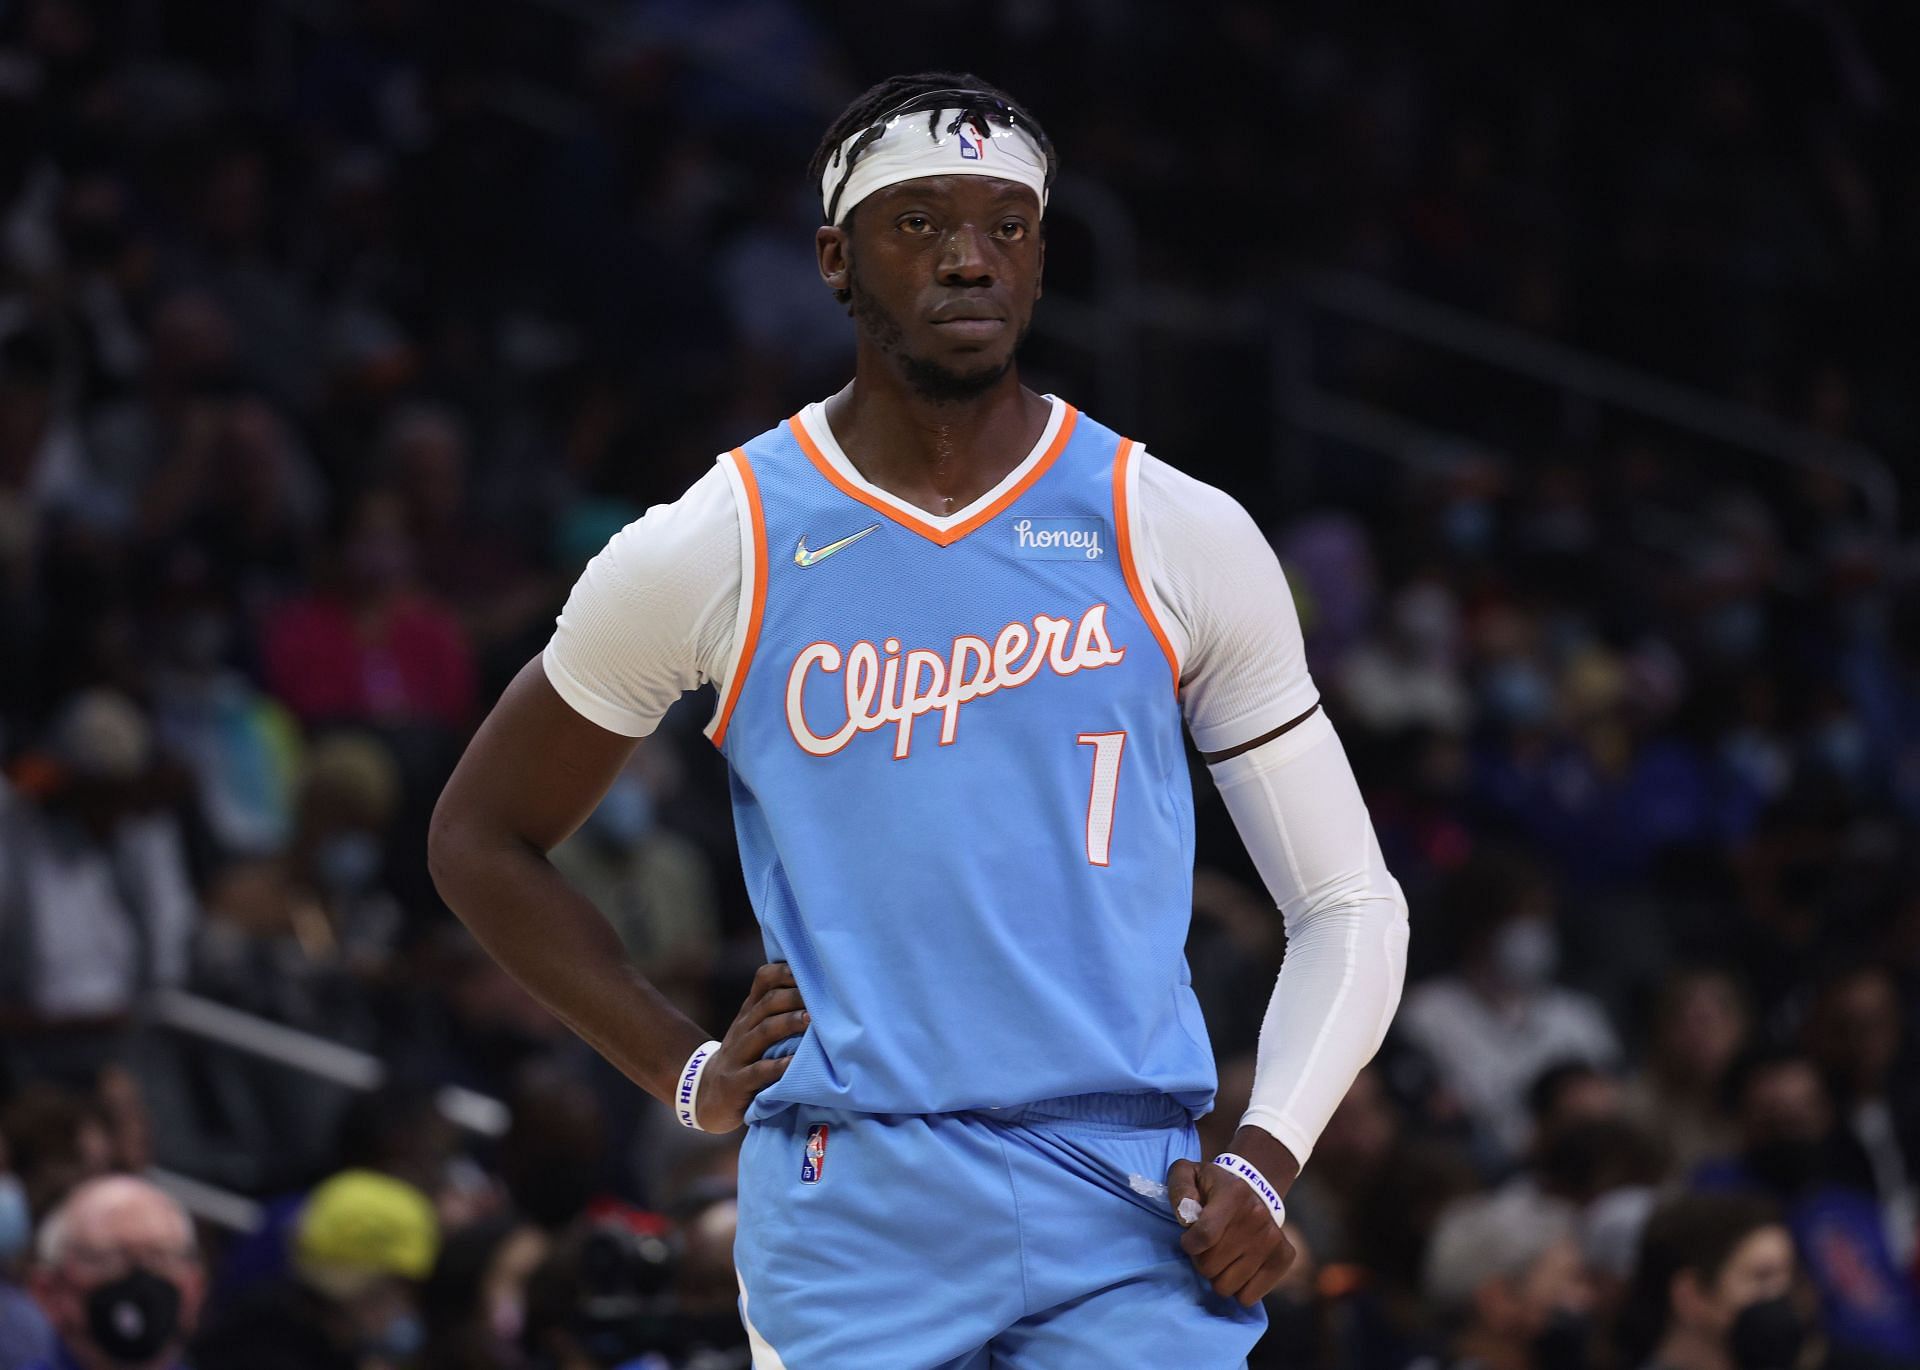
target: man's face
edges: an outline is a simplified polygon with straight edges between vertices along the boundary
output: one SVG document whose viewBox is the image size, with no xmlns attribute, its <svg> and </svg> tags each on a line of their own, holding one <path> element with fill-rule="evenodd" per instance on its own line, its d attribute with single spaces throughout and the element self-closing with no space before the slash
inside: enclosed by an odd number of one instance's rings
<svg viewBox="0 0 1920 1370">
<path fill-rule="evenodd" d="M 1593 1303 L 1592 1285 L 1581 1253 L 1573 1239 L 1564 1239 L 1550 1247 L 1520 1281 L 1520 1304 L 1523 1311 L 1519 1324 L 1526 1337 L 1538 1336 L 1558 1314 L 1584 1315 L 1590 1313 Z"/>
<path fill-rule="evenodd" d="M 1490 1278 L 1475 1292 L 1475 1315 L 1483 1331 L 1517 1346 L 1526 1346 L 1548 1329 L 1560 1315 L 1584 1316 L 1591 1312 L 1594 1299 L 1591 1281 L 1578 1245 L 1570 1238 L 1559 1239 L 1546 1249 L 1519 1276 Z"/>
<path fill-rule="evenodd" d="M 822 228 L 816 238 L 822 274 L 832 286 L 849 290 L 863 348 L 873 348 L 924 398 L 958 403 L 984 392 L 1007 373 L 1027 332 L 1040 291 L 1044 255 L 1037 198 L 1027 186 L 986 176 L 940 176 L 915 179 L 878 190 L 854 208 L 843 229 Z"/>
<path fill-rule="evenodd" d="M 1794 1254 L 1791 1238 L 1784 1227 L 1768 1226 L 1751 1233 L 1735 1250 L 1702 1300 L 1676 1302 L 1676 1312 L 1715 1338 L 1724 1337 L 1740 1313 L 1750 1305 L 1781 1297 L 1790 1292 L 1794 1270 Z"/>
<path fill-rule="evenodd" d="M 1811 1062 L 1798 1059 L 1780 1062 L 1756 1074 L 1747 1086 L 1740 1118 L 1749 1148 L 1782 1142 L 1815 1145 L 1825 1137 L 1832 1119 L 1823 1083 Z"/>
<path fill-rule="evenodd" d="M 1851 1085 L 1864 1091 L 1881 1090 L 1898 1057 L 1902 1032 L 1899 999 L 1888 974 L 1876 969 L 1863 971 L 1831 990 L 1817 1013 L 1814 1034 L 1816 1046 L 1829 1069 L 1849 1079 Z"/>
<path fill-rule="evenodd" d="M 203 1275 L 192 1247 L 191 1236 L 176 1214 L 157 1204 L 130 1202 L 76 1216 L 61 1262 L 36 1276 L 34 1294 L 65 1345 L 74 1351 L 85 1370 L 124 1365 L 104 1357 L 96 1346 L 89 1327 L 88 1299 L 98 1288 L 123 1280 L 137 1267 L 173 1285 L 180 1295 L 179 1332 L 168 1349 L 173 1352 L 195 1325 L 204 1286 Z M 165 1363 L 165 1354 L 151 1363 Z"/>
</svg>

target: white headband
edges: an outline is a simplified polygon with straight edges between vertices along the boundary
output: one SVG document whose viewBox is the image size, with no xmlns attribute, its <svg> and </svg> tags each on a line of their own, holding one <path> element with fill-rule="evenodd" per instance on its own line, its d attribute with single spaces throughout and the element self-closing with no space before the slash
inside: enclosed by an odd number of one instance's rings
<svg viewBox="0 0 1920 1370">
<path fill-rule="evenodd" d="M 843 224 L 854 206 L 875 191 L 907 180 L 944 175 L 992 176 L 1025 185 L 1035 192 L 1044 215 L 1047 198 L 1045 155 L 1032 135 L 1023 128 L 997 125 L 985 120 L 970 121 L 953 132 L 947 131 L 962 118 L 963 110 L 951 108 L 937 111 L 920 110 L 891 117 L 879 138 L 864 148 L 848 176 L 845 161 L 853 144 L 867 133 L 865 129 L 844 141 L 824 172 L 820 188 L 824 212 L 835 226 Z M 836 207 L 832 198 L 844 175 L 846 179 Z"/>
</svg>

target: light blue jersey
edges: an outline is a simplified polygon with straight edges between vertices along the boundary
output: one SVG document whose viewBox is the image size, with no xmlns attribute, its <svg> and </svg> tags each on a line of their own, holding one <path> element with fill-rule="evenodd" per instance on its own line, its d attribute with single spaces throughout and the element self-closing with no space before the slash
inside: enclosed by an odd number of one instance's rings
<svg viewBox="0 0 1920 1370">
<path fill-rule="evenodd" d="M 1102 1093 L 1163 1093 L 1194 1116 L 1209 1108 L 1216 1079 L 1183 951 L 1191 910 L 1192 802 L 1172 656 L 1134 569 L 1124 479 L 1137 447 L 1058 400 L 1038 453 L 983 510 L 952 526 L 907 511 L 837 468 L 797 418 L 727 456 L 753 512 L 753 572 L 747 584 L 743 654 L 711 733 L 727 757 L 742 864 L 770 959 L 789 961 L 812 1020 L 786 1075 L 757 1098 L 748 1118 L 763 1121 L 795 1104 L 872 1114 L 935 1114 Z"/>
</svg>

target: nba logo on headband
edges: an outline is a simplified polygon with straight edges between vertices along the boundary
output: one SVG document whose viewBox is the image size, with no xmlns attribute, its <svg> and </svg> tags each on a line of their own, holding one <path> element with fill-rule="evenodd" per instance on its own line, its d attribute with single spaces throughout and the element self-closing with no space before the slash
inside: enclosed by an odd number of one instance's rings
<svg viewBox="0 0 1920 1370">
<path fill-rule="evenodd" d="M 844 139 L 822 170 L 820 190 L 827 223 L 841 226 L 852 209 L 874 191 L 916 178 L 967 175 L 999 178 L 1029 187 L 1045 212 L 1052 169 L 1051 151 L 1003 105 L 973 101 L 976 92 L 952 91 L 921 97 L 929 102 L 895 112 Z M 944 104 L 944 96 L 968 96 L 969 104 Z M 991 140 L 994 155 L 990 166 L 986 155 Z"/>
</svg>

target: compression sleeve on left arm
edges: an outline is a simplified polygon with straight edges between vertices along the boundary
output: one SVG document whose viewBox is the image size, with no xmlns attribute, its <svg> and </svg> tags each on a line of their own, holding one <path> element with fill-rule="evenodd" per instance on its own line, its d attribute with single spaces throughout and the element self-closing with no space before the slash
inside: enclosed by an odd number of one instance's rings
<svg viewBox="0 0 1920 1370">
<path fill-rule="evenodd" d="M 1323 712 L 1316 712 L 1280 737 L 1209 767 L 1238 831 L 1283 916 L 1287 934 L 1286 957 L 1262 1024 L 1250 1107 L 1240 1121 L 1271 1133 L 1304 1165 L 1319 1134 L 1358 1074 L 1379 1048 L 1402 994 L 1408 934 L 1407 908 L 1402 892 L 1384 864 L 1370 818 L 1335 730 Z"/>
<path fill-rule="evenodd" d="M 1210 767 L 1240 834 L 1286 924 L 1287 957 L 1262 1025 L 1251 1106 L 1242 1121 L 1270 1132 L 1303 1164 L 1333 1110 L 1380 1044 L 1401 995 L 1407 940 L 1406 907 L 1397 883 L 1386 870 L 1363 799 L 1307 668 L 1300 624 L 1285 576 L 1262 531 L 1232 497 L 1142 452 L 1128 475 L 1134 484 L 1138 542 L 1148 597 L 1161 617 L 1180 667 L 1181 701 L 1193 739 L 1202 752 L 1226 752 L 1293 722 L 1286 733 Z"/>
</svg>

